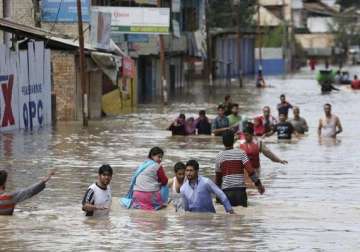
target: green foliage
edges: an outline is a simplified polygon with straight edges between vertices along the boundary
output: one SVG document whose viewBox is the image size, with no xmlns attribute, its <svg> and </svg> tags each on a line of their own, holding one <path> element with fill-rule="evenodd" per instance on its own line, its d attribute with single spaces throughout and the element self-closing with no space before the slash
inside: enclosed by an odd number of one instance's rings
<svg viewBox="0 0 360 252">
<path fill-rule="evenodd" d="M 284 36 L 284 28 L 283 26 L 279 26 L 275 28 L 270 28 L 270 27 L 265 30 L 263 35 L 262 36 L 262 47 L 282 47 Z"/>
<path fill-rule="evenodd" d="M 356 7 L 360 8 L 360 1 L 358 0 L 337 0 L 337 2 L 336 3 L 340 5 L 342 10 L 343 10 L 350 7 Z"/>
<path fill-rule="evenodd" d="M 208 20 L 210 28 L 233 28 L 239 21 L 241 29 L 247 29 L 254 26 L 254 22 L 252 18 L 255 12 L 254 0 L 240 0 L 240 4 L 234 7 L 233 0 L 209 0 L 208 13 Z"/>
<path fill-rule="evenodd" d="M 335 36 L 335 45 L 340 48 L 342 48 L 346 53 L 350 45 L 354 45 L 359 44 L 360 40 L 360 27 L 357 23 L 357 21 L 356 17 L 353 17 L 339 16 L 335 18 L 334 19 L 334 25 L 330 25 L 329 27 L 332 32 Z"/>
<path fill-rule="evenodd" d="M 233 26 L 234 24 L 232 17 L 232 5 L 231 0 L 209 0 L 208 13 L 208 22 L 210 27 L 217 28 L 228 28 Z"/>
<path fill-rule="evenodd" d="M 360 45 L 360 27 L 357 23 L 357 17 L 351 16 L 346 16 L 342 15 L 334 18 L 334 24 L 329 26 L 330 31 L 334 34 L 335 38 L 335 46 L 338 50 L 338 54 L 337 60 L 339 63 L 339 65 L 346 61 L 349 49 L 351 45 Z"/>
</svg>

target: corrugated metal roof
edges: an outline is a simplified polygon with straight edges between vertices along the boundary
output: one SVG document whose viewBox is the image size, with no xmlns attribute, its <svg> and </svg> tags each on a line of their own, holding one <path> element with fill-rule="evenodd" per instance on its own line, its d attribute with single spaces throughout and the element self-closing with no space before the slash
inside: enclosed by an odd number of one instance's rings
<svg viewBox="0 0 360 252">
<path fill-rule="evenodd" d="M 46 40 L 49 47 L 54 47 L 64 49 L 76 50 L 79 46 L 78 42 L 71 39 L 63 38 L 57 33 L 51 32 L 41 28 L 25 25 L 6 19 L 0 17 L 0 29 L 10 33 L 17 34 L 23 36 L 42 40 Z M 87 51 L 95 51 L 96 49 L 92 47 L 88 44 L 83 45 Z"/>
<path fill-rule="evenodd" d="M 324 15 L 333 16 L 338 14 L 338 11 L 334 8 L 331 7 L 321 2 L 305 2 L 304 4 L 304 8 L 306 11 L 318 14 Z"/>
<path fill-rule="evenodd" d="M 51 48 L 67 50 L 76 50 L 80 47 L 77 39 L 71 39 L 62 37 L 60 34 L 46 30 L 41 28 L 20 24 L 11 20 L 0 18 L 0 30 L 6 31 L 15 34 L 22 36 L 46 41 L 47 47 Z M 92 47 L 90 44 L 86 43 L 84 45 L 84 49 L 87 51 L 97 51 L 104 52 L 121 56 L 127 56 L 112 40 L 110 43 L 110 50 L 105 50 Z"/>
</svg>

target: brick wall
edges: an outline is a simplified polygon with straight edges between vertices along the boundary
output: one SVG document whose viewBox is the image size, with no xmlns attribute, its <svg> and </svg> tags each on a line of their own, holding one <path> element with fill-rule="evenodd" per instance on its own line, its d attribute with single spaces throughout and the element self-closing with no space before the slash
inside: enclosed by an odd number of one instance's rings
<svg viewBox="0 0 360 252">
<path fill-rule="evenodd" d="M 64 36 L 71 38 L 78 38 L 78 28 L 77 23 L 56 23 L 54 26 L 54 23 L 50 23 L 42 22 L 42 28 L 46 30 L 55 32 Z M 90 36 L 89 29 L 87 29 L 89 25 L 85 22 L 83 25 L 84 35 L 84 39 L 86 43 L 89 40 Z"/>
<path fill-rule="evenodd" d="M 35 23 L 34 18 L 34 10 L 32 0 L 11 0 L 11 10 L 12 20 L 13 20 L 19 23 L 34 26 Z"/>
<path fill-rule="evenodd" d="M 57 114 L 56 116 L 57 120 L 76 120 L 76 77 L 75 55 L 71 52 L 51 50 L 51 54 L 52 66 L 52 71 L 53 89 L 56 96 L 56 102 Z"/>
</svg>

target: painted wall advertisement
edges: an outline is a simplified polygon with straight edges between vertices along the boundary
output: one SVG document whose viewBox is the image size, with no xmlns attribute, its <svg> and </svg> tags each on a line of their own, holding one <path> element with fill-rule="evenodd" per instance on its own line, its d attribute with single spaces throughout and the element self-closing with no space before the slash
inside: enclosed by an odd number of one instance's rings
<svg viewBox="0 0 360 252">
<path fill-rule="evenodd" d="M 44 42 L 28 42 L 28 50 L 12 51 L 4 45 L 0 45 L 0 131 L 4 131 L 16 129 L 32 129 L 41 127 L 46 125 L 51 124 L 51 88 L 50 65 L 50 51 L 44 48 Z"/>
<path fill-rule="evenodd" d="M 140 34 L 169 34 L 170 18 L 170 8 L 153 8 L 131 7 L 111 7 L 93 6 L 91 11 L 96 11 L 107 12 L 111 13 L 111 27 L 113 33 Z"/>
<path fill-rule="evenodd" d="M 77 14 L 77 0 L 42 0 L 42 9 L 41 13 L 42 17 L 42 21 L 47 22 L 77 22 L 78 19 Z M 90 0 L 81 0 L 82 9 L 82 18 L 83 22 L 90 22 Z"/>
</svg>

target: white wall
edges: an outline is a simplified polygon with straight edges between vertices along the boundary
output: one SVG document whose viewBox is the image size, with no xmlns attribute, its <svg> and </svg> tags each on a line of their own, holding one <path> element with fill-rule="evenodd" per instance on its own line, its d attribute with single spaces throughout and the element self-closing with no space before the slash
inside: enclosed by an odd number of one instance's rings
<svg viewBox="0 0 360 252">
<path fill-rule="evenodd" d="M 328 17 L 311 17 L 307 19 L 307 26 L 310 32 L 313 33 L 325 33 L 330 31 L 329 26 L 333 24 L 334 22 L 332 18 Z"/>
<path fill-rule="evenodd" d="M 263 60 L 270 59 L 282 59 L 283 57 L 283 49 L 281 48 L 262 48 L 261 50 L 262 54 L 262 58 Z M 255 48 L 255 58 L 257 59 L 261 58 L 259 56 L 259 48 Z"/>
<path fill-rule="evenodd" d="M 320 1 L 330 6 L 334 6 L 336 4 L 336 0 L 322 0 Z"/>
</svg>

